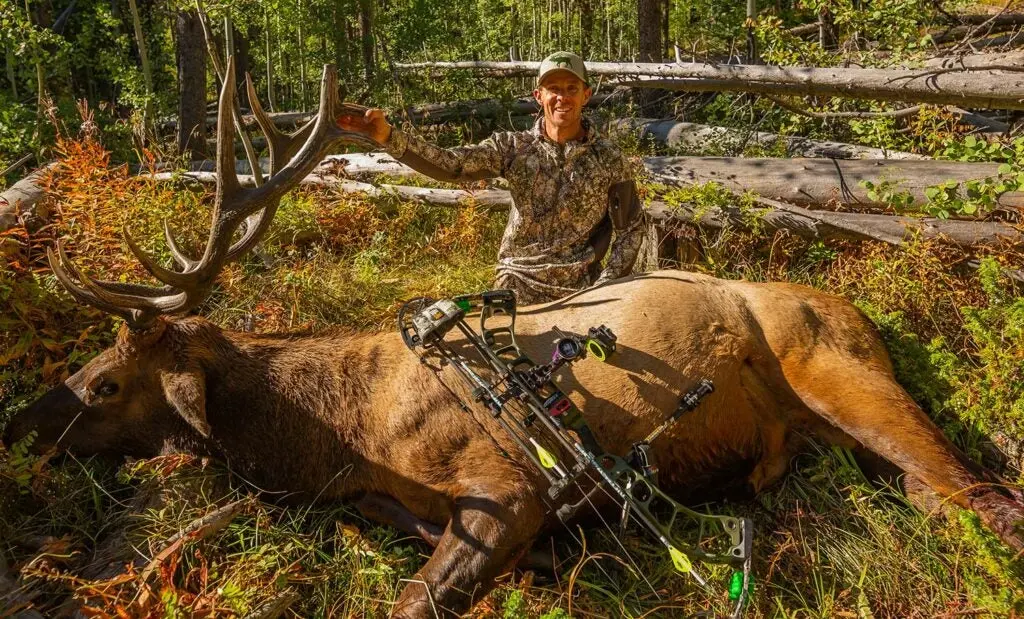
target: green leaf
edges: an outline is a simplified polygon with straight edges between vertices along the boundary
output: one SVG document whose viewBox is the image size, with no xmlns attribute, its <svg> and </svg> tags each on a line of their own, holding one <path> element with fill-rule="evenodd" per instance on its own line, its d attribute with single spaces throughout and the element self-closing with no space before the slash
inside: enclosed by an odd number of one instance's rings
<svg viewBox="0 0 1024 619">
<path fill-rule="evenodd" d="M 929 200 L 934 200 L 938 196 L 940 192 L 939 188 L 935 187 L 926 188 L 924 193 Z"/>
<path fill-rule="evenodd" d="M 1011 173 L 1013 169 L 1011 165 L 1007 163 L 1002 163 L 998 169 L 998 173 L 1002 175 Z"/>
</svg>

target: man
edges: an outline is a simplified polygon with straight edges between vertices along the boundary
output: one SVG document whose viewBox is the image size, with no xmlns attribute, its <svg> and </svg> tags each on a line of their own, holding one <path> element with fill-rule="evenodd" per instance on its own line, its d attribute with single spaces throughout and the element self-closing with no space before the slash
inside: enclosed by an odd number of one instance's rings
<svg viewBox="0 0 1024 619">
<path fill-rule="evenodd" d="M 364 117 L 344 116 L 338 122 L 345 129 L 363 132 L 382 145 L 393 157 L 422 173 L 441 181 L 464 182 L 500 176 L 507 179 L 514 204 L 498 253 L 496 287 L 514 289 L 521 304 L 548 302 L 592 285 L 631 274 L 644 233 L 644 218 L 636 191 L 634 164 L 613 144 L 600 136 L 581 112 L 592 94 L 583 60 L 575 54 L 560 51 L 542 61 L 534 95 L 544 112 L 530 131 L 496 133 L 479 144 L 445 150 L 389 125 L 380 109 L 369 109 Z M 600 262 L 609 254 L 603 270 Z"/>
</svg>

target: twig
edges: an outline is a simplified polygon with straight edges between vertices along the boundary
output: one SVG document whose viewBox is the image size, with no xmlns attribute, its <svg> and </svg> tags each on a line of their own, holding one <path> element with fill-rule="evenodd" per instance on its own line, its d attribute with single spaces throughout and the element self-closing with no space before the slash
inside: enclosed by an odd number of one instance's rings
<svg viewBox="0 0 1024 619">
<path fill-rule="evenodd" d="M 0 172 L 0 177 L 4 177 L 8 174 L 17 169 L 21 167 L 33 158 L 36 155 L 33 153 L 29 153 L 13 164 L 7 168 Z"/>
<path fill-rule="evenodd" d="M 251 612 L 245 615 L 245 619 L 275 619 L 285 612 L 291 605 L 298 601 L 301 597 L 298 593 L 289 589 L 279 593 L 269 600 Z"/>
<path fill-rule="evenodd" d="M 964 46 L 982 29 L 988 26 L 1008 10 L 1013 1 L 1014 0 L 1007 0 L 1003 7 L 995 14 L 980 24 L 975 28 L 971 28 L 960 42 L 951 49 L 957 50 Z"/>
<path fill-rule="evenodd" d="M 140 573 L 139 581 L 144 584 L 167 558 L 180 549 L 186 541 L 204 539 L 226 527 L 249 501 L 245 499 L 240 499 L 219 508 L 191 522 L 183 529 L 166 540 L 164 547 L 149 562 Z M 149 588 L 144 588 L 139 598 L 139 605 L 144 606 L 148 598 Z"/>
</svg>

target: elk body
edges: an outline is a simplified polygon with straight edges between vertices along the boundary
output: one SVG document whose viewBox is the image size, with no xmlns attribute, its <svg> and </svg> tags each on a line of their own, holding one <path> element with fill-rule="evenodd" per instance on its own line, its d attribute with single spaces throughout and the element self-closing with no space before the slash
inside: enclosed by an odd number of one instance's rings
<svg viewBox="0 0 1024 619">
<path fill-rule="evenodd" d="M 368 515 L 422 534 L 437 548 L 394 606 L 394 616 L 419 618 L 464 611 L 553 524 L 541 501 L 546 489 L 515 447 L 501 444 L 501 431 L 482 410 L 467 414 L 430 368 L 404 347 L 398 332 L 375 334 L 258 335 L 226 331 L 199 317 L 172 319 L 161 315 L 193 306 L 212 282 L 212 275 L 254 238 L 264 219 L 247 226 L 241 241 L 230 246 L 231 227 L 275 208 L 274 198 L 251 199 L 296 183 L 337 135 L 322 121 L 295 158 L 259 189 L 243 190 L 231 185 L 233 162 L 219 149 L 220 188 L 210 243 L 202 261 L 179 257 L 180 273 L 143 261 L 167 286 L 159 289 L 91 281 L 62 257 L 51 259 L 58 277 L 76 296 L 127 318 L 116 344 L 12 420 L 5 432 L 9 442 L 37 430 L 36 447 L 143 456 L 182 452 L 218 457 L 257 486 L 328 499 L 353 499 Z M 608 452 L 623 453 L 677 406 L 679 396 L 701 376 L 714 380 L 716 392 L 652 445 L 663 488 L 681 498 L 736 477 L 758 491 L 779 478 L 804 437 L 874 452 L 965 508 L 973 509 L 1008 546 L 1024 550 L 1024 537 L 1015 527 L 1024 520 L 1024 504 L 988 482 L 998 478 L 965 459 L 894 380 L 889 359 L 872 324 L 848 302 L 803 286 L 727 281 L 689 273 L 664 271 L 616 281 L 548 304 L 521 309 L 516 329 L 524 351 L 537 361 L 550 354 L 554 327 L 577 334 L 602 323 L 617 333 L 619 349 L 611 363 L 581 362 L 560 383 Z M 230 116 L 222 93 L 220 139 L 230 147 Z M 331 101 L 321 104 L 321 121 L 335 110 Z"/>
</svg>

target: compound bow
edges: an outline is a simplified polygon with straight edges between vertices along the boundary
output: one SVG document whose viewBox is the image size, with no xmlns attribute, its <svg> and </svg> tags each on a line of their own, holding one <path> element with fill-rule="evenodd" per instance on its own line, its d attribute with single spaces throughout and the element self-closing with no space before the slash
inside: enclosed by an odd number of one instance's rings
<svg viewBox="0 0 1024 619">
<path fill-rule="evenodd" d="M 512 290 L 496 290 L 441 300 L 418 298 L 406 302 L 398 312 L 398 324 L 404 343 L 412 350 L 421 349 L 420 360 L 427 364 L 426 352 L 438 354 L 444 364 L 450 364 L 469 386 L 474 400 L 482 404 L 549 483 L 547 504 L 561 522 L 566 523 L 586 505 L 598 510 L 594 500 L 603 494 L 621 509 L 620 538 L 631 518 L 653 535 L 667 550 L 676 570 L 689 574 L 705 589 L 709 585 L 693 565 L 693 561 L 728 564 L 734 568 L 728 586 L 733 618 L 741 617 L 753 588 L 751 569 L 752 524 L 750 519 L 700 513 L 679 504 L 657 487 L 656 470 L 650 463 L 650 444 L 714 390 L 710 380 L 701 380 L 681 397 L 678 408 L 642 440 L 635 443 L 625 458 L 603 451 L 577 408 L 556 386 L 552 376 L 560 369 L 589 356 L 604 362 L 616 351 L 616 336 L 604 325 L 590 328 L 586 336 L 559 332 L 550 362 L 538 366 L 520 350 L 515 337 L 516 299 Z M 484 379 L 444 338 L 456 327 L 479 354 L 494 378 Z M 686 520 L 698 524 L 695 540 L 688 543 L 679 539 Z M 480 311 L 479 334 L 464 319 L 470 311 Z M 488 320 L 498 315 L 507 318 L 502 326 L 488 327 Z M 564 498 L 571 487 L 583 496 L 572 503 Z M 584 492 L 581 481 L 593 482 L 593 486 Z M 717 550 L 708 549 L 709 543 L 717 543 Z"/>
</svg>

